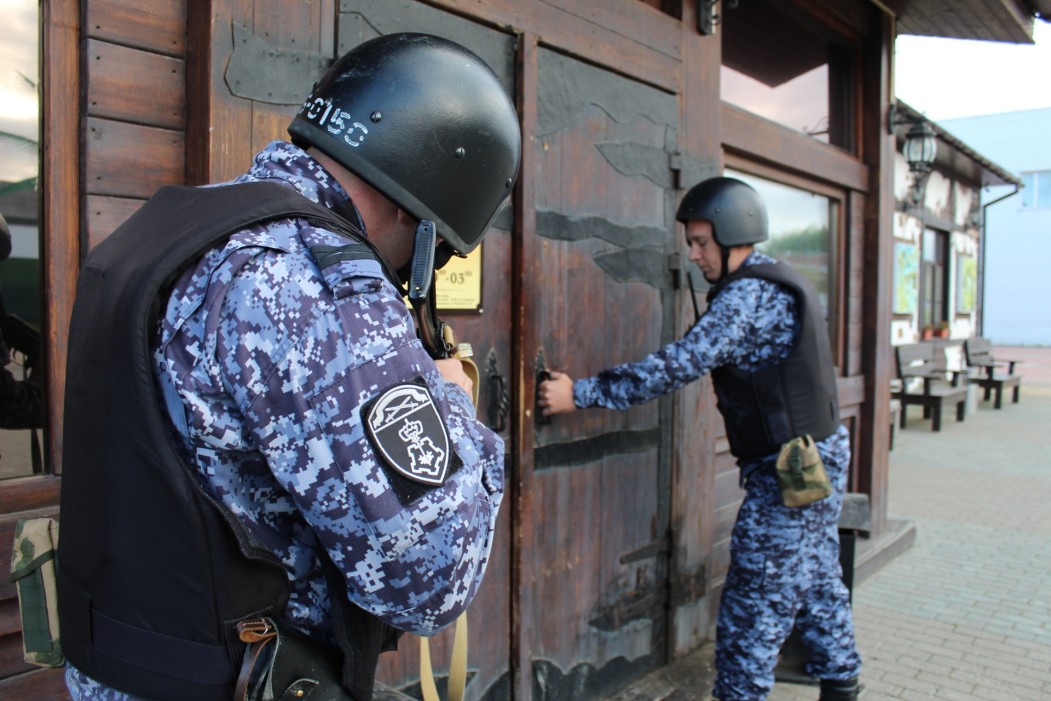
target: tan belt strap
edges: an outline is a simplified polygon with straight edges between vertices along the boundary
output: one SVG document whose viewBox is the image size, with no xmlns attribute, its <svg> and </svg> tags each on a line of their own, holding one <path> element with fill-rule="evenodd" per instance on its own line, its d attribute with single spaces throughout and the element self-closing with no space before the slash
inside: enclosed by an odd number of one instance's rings
<svg viewBox="0 0 1051 701">
<path fill-rule="evenodd" d="M 466 682 L 466 669 L 468 642 L 468 634 L 467 617 L 465 611 L 455 622 L 453 646 L 448 679 L 447 701 L 462 701 Z M 430 653 L 429 638 L 420 636 L 420 684 L 423 697 L 423 701 L 440 701 L 435 683 Z"/>
</svg>

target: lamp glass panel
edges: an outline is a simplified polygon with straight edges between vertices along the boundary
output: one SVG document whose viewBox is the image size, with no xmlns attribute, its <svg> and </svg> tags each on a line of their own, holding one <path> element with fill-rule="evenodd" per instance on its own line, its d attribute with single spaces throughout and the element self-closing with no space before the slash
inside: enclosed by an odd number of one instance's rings
<svg viewBox="0 0 1051 701">
<path fill-rule="evenodd" d="M 934 162 L 937 152 L 937 140 L 932 131 L 920 129 L 911 129 L 903 147 L 903 154 L 906 160 L 910 165 L 921 164 L 928 166 Z"/>
</svg>

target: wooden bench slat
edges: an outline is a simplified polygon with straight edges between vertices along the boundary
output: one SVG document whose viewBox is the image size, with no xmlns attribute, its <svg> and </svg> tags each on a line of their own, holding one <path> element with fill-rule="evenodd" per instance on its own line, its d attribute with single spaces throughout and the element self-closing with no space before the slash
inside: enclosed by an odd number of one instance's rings
<svg viewBox="0 0 1051 701">
<path fill-rule="evenodd" d="M 897 374 L 900 386 L 891 396 L 901 402 L 900 428 L 906 427 L 908 405 L 916 405 L 924 407 L 924 417 L 931 417 L 933 431 L 940 431 L 942 409 L 945 404 L 956 404 L 956 421 L 963 421 L 967 394 L 967 387 L 959 381 L 964 372 L 948 370 L 942 367 L 936 355 L 938 349 L 930 344 L 906 344 L 895 347 Z M 915 391 L 910 388 L 910 383 L 915 380 L 922 380 L 923 386 L 922 391 Z M 946 374 L 951 374 L 952 380 L 946 380 Z"/>
</svg>

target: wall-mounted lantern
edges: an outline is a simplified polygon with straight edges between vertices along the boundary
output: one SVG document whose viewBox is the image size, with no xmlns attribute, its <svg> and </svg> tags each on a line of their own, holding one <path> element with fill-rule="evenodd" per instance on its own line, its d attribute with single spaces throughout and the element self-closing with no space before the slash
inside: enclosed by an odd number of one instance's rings
<svg viewBox="0 0 1051 701">
<path fill-rule="evenodd" d="M 919 204 L 923 196 L 926 182 L 931 170 L 937 154 L 937 138 L 935 132 L 927 122 L 915 124 L 908 131 L 903 149 L 904 156 L 914 177 L 911 189 L 911 195 L 914 204 Z"/>
<path fill-rule="evenodd" d="M 896 125 L 906 123 L 912 124 L 906 135 L 906 139 L 902 149 L 904 157 L 914 177 L 910 190 L 910 196 L 913 206 L 918 205 L 923 197 L 926 183 L 936 158 L 937 152 L 937 136 L 929 122 L 901 116 L 897 112 L 896 108 L 892 105 L 888 119 L 888 131 L 892 134 Z"/>
</svg>

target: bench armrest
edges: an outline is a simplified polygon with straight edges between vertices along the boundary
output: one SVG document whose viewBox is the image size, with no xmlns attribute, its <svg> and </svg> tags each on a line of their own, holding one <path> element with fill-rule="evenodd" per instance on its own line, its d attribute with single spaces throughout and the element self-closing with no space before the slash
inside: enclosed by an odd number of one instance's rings
<svg viewBox="0 0 1051 701">
<path fill-rule="evenodd" d="M 1023 360 L 1003 358 L 998 358 L 994 360 L 998 365 L 1002 367 L 1006 364 L 1008 367 L 1008 374 L 1014 374 L 1015 370 L 1015 365 L 1025 362 Z"/>
</svg>

